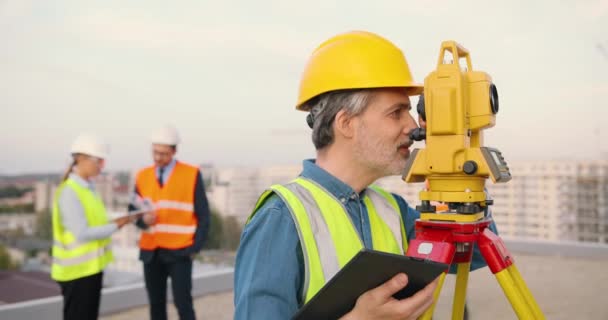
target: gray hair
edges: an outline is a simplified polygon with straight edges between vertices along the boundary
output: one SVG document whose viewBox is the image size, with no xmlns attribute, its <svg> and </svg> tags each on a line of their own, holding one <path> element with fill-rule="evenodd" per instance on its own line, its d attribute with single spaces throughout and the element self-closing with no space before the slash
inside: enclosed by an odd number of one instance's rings
<svg viewBox="0 0 608 320">
<path fill-rule="evenodd" d="M 333 143 L 334 139 L 333 123 L 337 113 L 341 110 L 345 110 L 349 116 L 356 116 L 363 113 L 373 98 L 374 92 L 372 89 L 353 89 L 351 90 L 345 90 L 331 91 L 320 95 L 310 100 L 306 104 L 310 109 L 313 121 L 312 141 L 316 149 L 320 150 Z"/>
</svg>

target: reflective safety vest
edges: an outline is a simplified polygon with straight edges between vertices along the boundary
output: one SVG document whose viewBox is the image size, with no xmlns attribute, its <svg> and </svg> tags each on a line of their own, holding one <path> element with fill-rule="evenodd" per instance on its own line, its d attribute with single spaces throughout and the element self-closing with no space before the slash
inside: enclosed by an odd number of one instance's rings
<svg viewBox="0 0 608 320">
<path fill-rule="evenodd" d="M 345 265 L 361 250 L 364 246 L 343 204 L 330 193 L 315 182 L 305 178 L 300 177 L 285 185 L 273 185 L 270 189 L 263 193 L 258 201 L 253 214 L 249 217 L 248 222 L 271 194 L 276 193 L 287 205 L 297 229 L 303 253 L 305 268 L 305 276 L 302 295 L 302 301 L 307 302 Z M 392 194 L 374 186 L 367 189 L 363 201 L 366 207 L 371 229 L 373 249 L 396 254 L 404 254 L 407 250 L 407 239 L 404 226 L 398 205 Z"/>
<path fill-rule="evenodd" d="M 89 189 L 80 185 L 74 179 L 68 179 L 58 187 L 55 195 L 52 214 L 53 240 L 52 254 L 53 258 L 51 270 L 51 277 L 57 281 L 68 281 L 92 275 L 101 272 L 109 263 L 113 261 L 113 255 L 110 247 L 111 237 L 85 242 L 79 242 L 70 230 L 66 229 L 61 220 L 61 214 L 58 202 L 60 194 L 64 188 L 70 188 L 75 191 L 78 198 L 83 207 L 88 226 L 91 227 L 100 226 L 108 224 L 108 217 L 102 201 L 100 197 Z"/>
<path fill-rule="evenodd" d="M 170 175 L 162 188 L 158 183 L 154 166 L 148 167 L 139 172 L 136 181 L 136 185 L 141 197 L 150 200 L 154 205 L 156 216 L 155 224 L 143 231 L 140 238 L 140 248 L 144 250 L 153 250 L 157 248 L 176 249 L 184 248 L 192 245 L 194 241 L 194 236 L 197 226 L 197 218 L 194 211 L 194 191 L 198 174 L 198 168 L 177 161 Z"/>
</svg>

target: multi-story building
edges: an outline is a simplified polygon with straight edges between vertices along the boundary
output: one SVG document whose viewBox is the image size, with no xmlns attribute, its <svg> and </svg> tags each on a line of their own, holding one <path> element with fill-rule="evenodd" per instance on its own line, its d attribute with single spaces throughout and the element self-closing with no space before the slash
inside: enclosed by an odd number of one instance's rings
<svg viewBox="0 0 608 320">
<path fill-rule="evenodd" d="M 235 216 L 240 222 L 244 222 L 251 213 L 261 193 L 271 185 L 279 183 L 286 183 L 293 179 L 300 173 L 302 169 L 301 165 L 295 165 L 291 166 L 274 166 L 259 168 L 241 168 L 213 169 L 214 175 L 211 185 L 208 189 L 208 195 L 211 205 L 223 215 L 230 216 Z"/>
<path fill-rule="evenodd" d="M 502 237 L 507 237 L 594 242 L 608 243 L 608 161 L 549 161 L 515 162 L 509 163 L 513 177 L 510 182 L 502 184 L 493 184 L 489 179 L 487 183 L 489 193 L 494 200 L 492 213 Z M 242 224 L 251 213 L 260 194 L 272 184 L 289 182 L 301 172 L 301 165 L 287 166 L 274 166 L 259 168 L 232 168 L 222 169 L 206 165 L 201 168 L 207 188 L 207 194 L 210 204 L 223 215 L 235 216 Z M 137 243 L 139 232 L 134 226 L 128 226 L 113 235 L 116 260 L 112 267 L 119 270 L 139 272 L 141 267 L 137 259 L 138 255 Z M 392 192 L 400 195 L 413 207 L 419 204 L 418 194 L 424 187 L 423 183 L 405 184 L 399 175 L 379 179 L 376 184 Z"/>
<path fill-rule="evenodd" d="M 94 182 L 97 193 L 99 194 L 108 210 L 113 210 L 116 208 L 116 204 L 115 200 L 114 191 L 118 184 L 113 174 L 104 174 L 95 178 Z"/>
<path fill-rule="evenodd" d="M 488 180 L 487 187 L 490 195 L 494 200 L 494 204 L 491 208 L 501 236 L 506 237 L 521 237 L 550 240 L 563 240 L 608 243 L 608 160 L 599 160 L 595 161 L 544 161 L 510 162 L 509 166 L 513 177 L 508 183 L 494 184 Z M 412 207 L 418 204 L 418 192 L 423 188 L 423 184 L 405 184 L 398 175 L 377 180 L 377 184 L 404 197 Z"/>
<path fill-rule="evenodd" d="M 52 208 L 52 200 L 55 193 L 56 187 L 57 185 L 48 180 L 43 181 L 39 181 L 34 184 L 34 208 L 36 212 L 41 212 L 48 209 Z"/>
<path fill-rule="evenodd" d="M 32 213 L 16 213 L 14 214 L 0 214 L 0 233 L 4 233 L 10 231 L 22 230 L 25 235 L 31 235 L 34 233 L 36 222 L 36 214 Z"/>
<path fill-rule="evenodd" d="M 115 260 L 109 267 L 115 270 L 131 272 L 141 272 L 142 268 L 141 263 L 139 260 L 139 247 L 138 243 L 140 230 L 134 225 L 126 225 L 120 230 L 112 234 L 112 249 Z M 113 217 L 125 214 L 122 212 L 117 212 L 112 214 Z"/>
<path fill-rule="evenodd" d="M 52 208 L 54 196 L 58 185 L 58 181 L 45 180 L 43 181 L 39 181 L 34 184 L 34 208 L 37 213 Z M 117 186 L 117 182 L 113 174 L 104 174 L 95 178 L 94 182 L 97 192 L 101 197 L 106 207 L 110 210 L 115 208 L 117 203 L 115 198 L 115 194 L 114 190 Z"/>
<path fill-rule="evenodd" d="M 495 200 L 493 215 L 499 227 L 501 235 L 507 236 L 524 237 L 552 240 L 565 240 L 608 243 L 608 161 L 541 161 L 519 162 L 510 165 L 513 180 L 505 184 L 489 185 L 488 189 Z"/>
</svg>

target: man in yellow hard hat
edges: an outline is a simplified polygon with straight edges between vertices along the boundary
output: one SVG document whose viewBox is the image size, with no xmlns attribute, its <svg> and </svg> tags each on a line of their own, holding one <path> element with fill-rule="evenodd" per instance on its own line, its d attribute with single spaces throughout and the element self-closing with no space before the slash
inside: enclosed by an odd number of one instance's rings
<svg viewBox="0 0 608 320">
<path fill-rule="evenodd" d="M 304 161 L 302 174 L 289 184 L 273 186 L 261 196 L 243 232 L 237 256 L 235 274 L 235 319 L 288 319 L 309 300 L 363 247 L 398 254 L 406 253 L 408 240 L 414 236 L 414 222 L 420 214 L 409 207 L 403 198 L 370 185 L 381 177 L 400 174 L 409 156 L 411 143 L 407 133 L 418 126 L 412 116 L 409 96 L 421 94 L 423 87 L 413 81 L 407 62 L 401 50 L 388 40 L 368 32 L 350 32 L 335 36 L 323 43 L 313 52 L 302 77 L 296 110 L 308 112 L 307 123 L 312 129 L 312 140 L 316 150 L 316 159 Z M 433 283 L 409 298 L 397 301 L 391 296 L 407 285 L 407 275 L 399 274 L 382 285 L 360 296 L 355 306 L 344 318 L 359 319 L 415 319 L 432 304 Z M 479 261 L 474 261 L 475 268 L 480 266 Z"/>
</svg>

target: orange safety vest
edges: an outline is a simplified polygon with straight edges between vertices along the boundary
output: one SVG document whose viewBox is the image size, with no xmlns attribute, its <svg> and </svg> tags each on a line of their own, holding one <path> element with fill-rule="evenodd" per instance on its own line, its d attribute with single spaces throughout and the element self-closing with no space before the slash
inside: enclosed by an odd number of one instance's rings
<svg viewBox="0 0 608 320">
<path fill-rule="evenodd" d="M 137 174 L 136 186 L 142 198 L 151 200 L 155 207 L 156 219 L 155 224 L 142 232 L 140 240 L 140 248 L 144 250 L 153 250 L 157 248 L 180 249 L 192 245 L 198 221 L 194 211 L 194 191 L 199 168 L 179 162 L 177 162 L 165 184 L 161 188 L 158 182 L 155 171 L 155 167 L 151 166 L 143 169 Z"/>
</svg>

